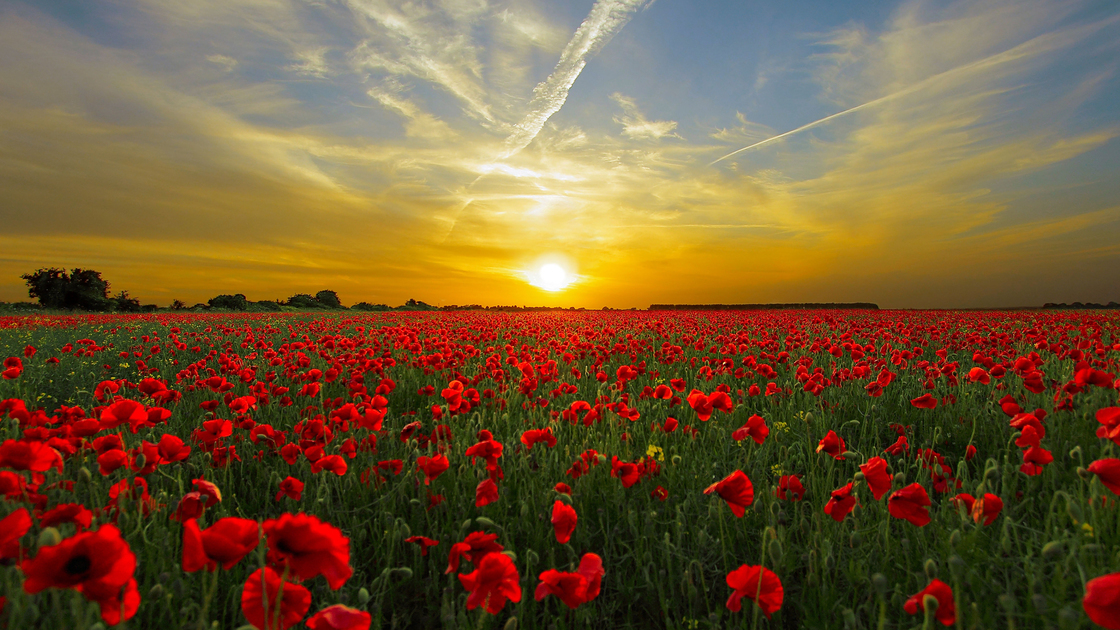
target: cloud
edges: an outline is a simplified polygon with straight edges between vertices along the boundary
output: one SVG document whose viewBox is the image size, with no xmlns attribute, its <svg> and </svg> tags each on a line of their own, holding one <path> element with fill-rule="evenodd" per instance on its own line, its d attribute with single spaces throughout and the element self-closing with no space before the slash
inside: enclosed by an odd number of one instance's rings
<svg viewBox="0 0 1120 630">
<path fill-rule="evenodd" d="M 633 99 L 616 92 L 610 96 L 623 110 L 623 115 L 614 117 L 613 121 L 623 126 L 623 135 L 635 139 L 646 139 L 659 140 L 665 137 L 684 139 L 679 135 L 673 132 L 677 127 L 677 121 L 651 121 L 645 118 Z"/>
<path fill-rule="evenodd" d="M 410 137 L 423 138 L 433 140 L 449 140 L 457 134 L 443 121 L 427 112 L 423 111 L 412 101 L 403 97 L 402 93 L 405 88 L 397 81 L 390 79 L 384 82 L 379 86 L 368 90 L 367 94 L 382 105 L 406 118 L 406 135 Z"/>
<path fill-rule="evenodd" d="M 211 62 L 222 67 L 225 71 L 229 72 L 235 69 L 238 64 L 237 60 L 225 55 L 217 54 L 207 55 L 206 59 Z"/>
<path fill-rule="evenodd" d="M 581 24 L 563 51 L 559 61 L 547 79 L 536 86 L 526 114 L 506 140 L 505 157 L 510 157 L 529 145 L 540 132 L 549 118 L 563 107 L 570 89 L 590 58 L 600 50 L 626 25 L 636 12 L 651 4 L 651 0 L 597 0 L 590 13 Z"/>
<path fill-rule="evenodd" d="M 325 58 L 328 48 L 324 47 L 314 49 L 301 51 L 296 54 L 297 62 L 288 66 L 288 70 L 294 72 L 299 75 L 318 78 L 325 78 L 328 74 L 330 70 Z"/>
</svg>

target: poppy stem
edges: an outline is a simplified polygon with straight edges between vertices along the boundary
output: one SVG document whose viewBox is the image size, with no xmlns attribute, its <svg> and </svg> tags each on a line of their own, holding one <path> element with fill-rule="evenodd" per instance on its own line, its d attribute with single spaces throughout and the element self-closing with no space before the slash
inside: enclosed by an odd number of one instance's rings
<svg viewBox="0 0 1120 630">
<path fill-rule="evenodd" d="M 200 630 L 205 630 L 209 627 L 208 622 L 208 613 L 211 602 L 216 592 L 218 583 L 218 574 L 221 569 L 219 564 L 212 572 L 213 576 L 210 584 L 205 591 L 200 616 L 199 626 Z"/>
</svg>

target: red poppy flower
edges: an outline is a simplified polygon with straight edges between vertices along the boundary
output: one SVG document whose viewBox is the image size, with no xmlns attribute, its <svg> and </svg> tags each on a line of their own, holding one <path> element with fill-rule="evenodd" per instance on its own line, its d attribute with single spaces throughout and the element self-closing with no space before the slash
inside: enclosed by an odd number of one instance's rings
<svg viewBox="0 0 1120 630">
<path fill-rule="evenodd" d="M 206 498 L 206 507 L 212 507 L 222 500 L 221 492 L 217 485 L 202 478 L 192 480 L 192 484 L 195 490 L 202 496 Z"/>
<path fill-rule="evenodd" d="M 1023 452 L 1023 463 L 1019 470 L 1029 476 L 1034 476 L 1040 474 L 1043 470 L 1043 466 L 1052 462 L 1053 458 L 1052 454 L 1048 451 L 1037 446 L 1033 446 Z"/>
<path fill-rule="evenodd" d="M 873 457 L 864 464 L 860 466 L 860 470 L 864 475 L 865 480 L 871 490 L 876 501 L 880 500 L 891 488 L 892 483 L 892 479 L 888 472 L 887 462 L 880 457 Z"/>
<path fill-rule="evenodd" d="M 417 457 L 417 469 L 421 471 L 425 474 L 424 485 L 428 485 L 449 468 L 449 460 L 441 453 L 433 457 L 423 456 Z"/>
<path fill-rule="evenodd" d="M 527 449 L 531 449 L 537 443 L 544 443 L 547 447 L 552 448 L 557 444 L 556 439 L 552 432 L 551 427 L 547 427 L 543 429 L 531 429 L 524 432 L 521 437 L 521 441 Z"/>
<path fill-rule="evenodd" d="M 323 574 L 331 589 L 337 590 L 351 576 L 349 540 L 338 528 L 311 515 L 301 514 L 283 514 L 278 518 L 264 521 L 263 529 L 267 539 L 269 564 L 277 568 L 288 567 L 293 575 L 302 581 Z"/>
<path fill-rule="evenodd" d="M 61 473 L 63 469 L 63 462 L 61 454 L 55 449 L 49 446 L 44 442 L 7 439 L 0 447 L 0 467 L 18 470 L 28 470 L 34 472 L 44 472 L 53 467 Z"/>
<path fill-rule="evenodd" d="M 732 436 L 737 442 L 749 436 L 758 444 L 763 444 L 770 431 L 763 417 L 756 415 L 751 415 L 745 424 L 734 432 Z"/>
<path fill-rule="evenodd" d="M 92 521 L 93 513 L 82 504 L 72 503 L 59 505 L 39 516 L 39 528 L 53 527 L 63 523 L 73 523 L 79 533 L 90 527 Z"/>
<path fill-rule="evenodd" d="M 670 387 L 660 383 L 654 390 L 652 396 L 653 398 L 667 400 L 673 398 L 673 391 Z"/>
<path fill-rule="evenodd" d="M 196 519 L 201 517 L 205 510 L 205 500 L 199 492 L 190 492 L 183 496 L 178 505 L 175 511 L 169 518 L 176 521 L 185 522 L 191 519 Z"/>
<path fill-rule="evenodd" d="M 783 500 L 788 499 L 798 501 L 802 500 L 805 490 L 803 485 L 800 480 L 800 475 L 782 475 L 779 480 L 779 484 L 775 491 L 776 498 Z"/>
<path fill-rule="evenodd" d="M 1106 458 L 1092 462 L 1088 468 L 1088 471 L 1098 476 L 1104 486 L 1115 494 L 1120 495 L 1120 459 L 1112 458 Z"/>
<path fill-rule="evenodd" d="M 98 456 L 97 461 L 100 474 L 107 476 L 119 469 L 129 465 L 129 456 L 125 451 L 114 449 L 105 452 Z"/>
<path fill-rule="evenodd" d="M 950 500 L 955 508 L 956 507 L 963 504 L 970 515 L 972 511 L 975 504 L 975 499 L 972 495 L 965 493 L 959 493 Z"/>
<path fill-rule="evenodd" d="M 965 460 L 968 461 L 972 460 L 977 454 L 977 450 L 975 446 L 971 444 L 969 444 L 966 449 Z"/>
<path fill-rule="evenodd" d="M 884 452 L 891 455 L 896 456 L 902 455 L 904 451 L 909 450 L 908 438 L 904 435 L 899 435 L 895 443 L 884 449 Z"/>
<path fill-rule="evenodd" d="M 927 393 L 910 401 L 914 407 L 922 409 L 934 409 L 938 403 L 936 398 L 931 394 Z"/>
<path fill-rule="evenodd" d="M 540 601 L 550 594 L 557 595 L 569 608 L 573 609 L 596 598 L 600 591 L 601 579 L 605 573 L 602 567 L 602 560 L 597 554 L 587 553 L 582 556 L 578 571 L 573 573 L 550 570 L 543 572 L 539 577 L 541 581 L 538 585 L 535 592 L 535 600 Z"/>
<path fill-rule="evenodd" d="M 0 560 L 17 559 L 20 554 L 20 539 L 29 531 L 32 524 L 31 518 L 26 508 L 19 508 L 0 521 Z"/>
<path fill-rule="evenodd" d="M 687 401 L 692 409 L 697 413 L 698 418 L 702 421 L 707 421 L 715 410 L 708 396 L 699 390 L 693 389 L 687 398 Z"/>
<path fill-rule="evenodd" d="M 337 603 L 318 612 L 307 620 L 306 625 L 313 630 L 368 630 L 372 619 L 370 613 L 345 606 Z"/>
<path fill-rule="evenodd" d="M 300 501 L 304 487 L 304 483 L 294 477 L 288 476 L 280 483 L 278 492 L 275 498 L 276 501 L 280 501 L 282 497 L 286 496 L 296 501 Z"/>
<path fill-rule="evenodd" d="M 233 517 L 226 517 L 219 520 L 204 531 L 200 530 L 196 519 L 190 519 L 184 522 L 183 553 L 182 569 L 188 573 L 204 569 L 214 571 L 219 563 L 227 571 L 259 545 L 260 534 L 258 521 Z"/>
<path fill-rule="evenodd" d="M 47 588 L 74 588 L 88 599 L 99 603 L 103 620 L 110 626 L 132 617 L 138 608 L 140 600 L 134 577 L 136 558 L 114 525 L 104 525 L 96 531 L 80 533 L 55 545 L 42 547 L 34 558 L 22 561 L 21 569 L 25 577 L 23 588 L 29 594 L 35 594 Z"/>
<path fill-rule="evenodd" d="M 310 607 L 311 595 L 307 589 L 297 584 L 285 581 L 269 566 L 252 573 L 244 584 L 241 601 L 242 612 L 247 620 L 259 630 L 283 630 L 296 624 L 302 619 Z M 267 595 L 268 620 L 265 616 L 265 599 Z M 281 584 L 283 584 L 283 591 L 281 596 Z"/>
<path fill-rule="evenodd" d="M 1096 435 L 1097 437 L 1109 439 L 1120 446 L 1120 407 L 1107 407 L 1096 411 L 1095 418 L 1102 426 L 1097 428 Z"/>
<path fill-rule="evenodd" d="M 1109 630 L 1120 630 L 1120 573 L 1113 573 L 1092 579 L 1086 585 L 1086 591 L 1082 603 L 1087 616 L 1095 623 Z"/>
<path fill-rule="evenodd" d="M 726 584 L 734 590 L 726 603 L 727 608 L 733 612 L 738 612 L 741 608 L 741 598 L 746 597 L 756 603 L 768 618 L 782 607 L 784 596 L 784 591 L 779 577 L 770 570 L 761 566 L 749 566 L 744 564 L 726 575 Z"/>
<path fill-rule="evenodd" d="M 455 543 L 449 551 L 449 564 L 444 574 L 451 573 L 458 570 L 461 556 L 466 556 L 469 561 L 476 565 L 481 558 L 488 554 L 502 551 L 504 547 L 496 541 L 499 535 L 480 532 L 471 532 L 463 542 Z"/>
<path fill-rule="evenodd" d="M 979 383 L 986 385 L 990 383 L 991 377 L 989 373 L 983 368 L 978 366 L 970 369 L 968 376 L 970 382 Z"/>
<path fill-rule="evenodd" d="M 852 510 L 856 503 L 856 498 L 851 494 L 853 487 L 853 483 L 848 483 L 847 485 L 831 492 L 830 499 L 824 508 L 824 512 L 829 515 L 837 522 L 842 522 L 848 513 Z"/>
<path fill-rule="evenodd" d="M 339 455 L 334 454 L 324 456 L 311 463 L 311 473 L 317 473 L 326 470 L 340 476 L 344 476 L 348 469 L 346 461 Z"/>
<path fill-rule="evenodd" d="M 3 361 L 4 370 L 0 374 L 4 379 L 11 380 L 17 378 L 22 374 L 23 368 L 22 361 L 17 357 L 9 357 Z"/>
<path fill-rule="evenodd" d="M 658 485 L 655 489 L 651 491 L 651 496 L 660 500 L 661 501 L 667 500 L 668 496 L 668 491 L 662 486 Z"/>
<path fill-rule="evenodd" d="M 825 437 L 820 440 L 816 452 L 824 451 L 835 459 L 840 460 L 846 459 L 841 455 L 846 449 L 845 441 L 832 430 L 830 430 Z"/>
<path fill-rule="evenodd" d="M 577 523 L 577 514 L 574 508 L 560 500 L 556 500 L 553 506 L 551 517 L 551 521 L 554 527 L 554 531 L 557 542 L 563 544 L 569 542 L 571 535 L 575 528 Z"/>
<path fill-rule="evenodd" d="M 481 507 L 497 501 L 499 497 L 497 485 L 492 479 L 486 478 L 477 485 L 476 490 L 476 498 L 475 503 L 476 507 Z"/>
<path fill-rule="evenodd" d="M 983 521 L 984 526 L 991 525 L 998 517 L 1003 507 L 1003 503 L 999 496 L 987 492 L 983 497 L 978 497 L 973 504 L 971 511 L 972 517 L 977 524 Z"/>
<path fill-rule="evenodd" d="M 137 401 L 122 399 L 111 404 L 102 411 L 99 418 L 102 429 L 112 429 L 124 423 L 139 423 L 148 421 L 148 414 L 144 405 Z"/>
<path fill-rule="evenodd" d="M 554 490 L 559 493 L 566 494 L 570 496 L 572 491 L 570 486 L 567 483 L 559 482 L 554 486 Z"/>
<path fill-rule="evenodd" d="M 611 476 L 620 478 L 624 488 L 628 488 L 640 481 L 641 473 L 638 464 L 623 462 L 616 456 L 612 456 L 612 465 Z"/>
<path fill-rule="evenodd" d="M 421 556 L 428 556 L 429 547 L 435 546 L 439 544 L 439 541 L 422 536 L 411 536 L 404 539 L 404 542 L 409 543 L 418 544 L 421 549 Z"/>
<path fill-rule="evenodd" d="M 888 499 L 888 511 L 893 517 L 907 520 L 913 524 L 920 527 L 929 523 L 931 519 L 928 512 L 928 507 L 932 504 L 925 489 L 920 483 L 913 483 L 893 493 Z"/>
<path fill-rule="evenodd" d="M 705 490 L 704 494 L 715 492 L 726 501 L 736 517 L 742 517 L 745 512 L 745 508 L 753 503 L 753 486 L 746 474 L 740 470 L 736 470 L 722 480 L 711 485 Z"/>
<path fill-rule="evenodd" d="M 466 603 L 467 610 L 472 610 L 480 605 L 484 606 L 486 611 L 491 614 L 496 614 L 501 611 L 507 601 L 519 602 L 521 598 L 521 591 L 518 572 L 512 560 L 503 553 L 489 553 L 482 558 L 475 571 L 468 574 L 459 574 L 458 578 L 464 587 L 470 594 Z"/>
<path fill-rule="evenodd" d="M 934 617 L 945 626 L 950 626 L 956 622 L 956 613 L 955 604 L 951 587 L 937 579 L 933 579 L 926 588 L 910 597 L 904 604 L 904 608 L 907 613 L 914 615 L 924 611 L 924 597 L 929 596 L 935 598 L 938 604 Z"/>
</svg>

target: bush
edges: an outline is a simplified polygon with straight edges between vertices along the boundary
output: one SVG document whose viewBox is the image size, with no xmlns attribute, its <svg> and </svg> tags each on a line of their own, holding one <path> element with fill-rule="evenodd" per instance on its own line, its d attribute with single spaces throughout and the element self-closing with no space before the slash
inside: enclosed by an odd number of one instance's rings
<svg viewBox="0 0 1120 630">
<path fill-rule="evenodd" d="M 215 308 L 238 311 L 247 311 L 249 303 L 244 294 L 227 295 L 223 294 L 210 299 L 208 302 L 210 308 Z"/>
<path fill-rule="evenodd" d="M 315 298 L 321 305 L 327 308 L 331 308 L 338 309 L 343 307 L 336 292 L 328 290 L 323 290 L 316 293 Z"/>
<path fill-rule="evenodd" d="M 287 299 L 283 305 L 303 310 L 313 309 L 315 310 L 323 308 L 323 305 L 314 297 L 308 294 L 297 294 Z"/>
<path fill-rule="evenodd" d="M 118 312 L 133 313 L 142 312 L 142 308 L 138 299 L 130 297 L 127 291 L 121 291 L 112 298 L 113 310 Z"/>
<path fill-rule="evenodd" d="M 360 302 L 350 307 L 350 310 L 365 311 L 369 312 L 378 311 L 386 311 L 393 310 L 387 304 L 373 304 L 366 302 Z"/>
<path fill-rule="evenodd" d="M 100 311 L 109 310 L 115 302 L 109 298 L 109 283 L 101 278 L 100 272 L 75 268 L 69 273 L 60 268 L 40 269 L 33 273 L 21 275 L 28 287 L 30 297 L 37 298 L 44 308 L 58 309 Z"/>
<path fill-rule="evenodd" d="M 259 301 L 249 303 L 248 310 L 250 312 L 281 312 L 282 310 L 281 305 L 274 301 Z"/>
</svg>

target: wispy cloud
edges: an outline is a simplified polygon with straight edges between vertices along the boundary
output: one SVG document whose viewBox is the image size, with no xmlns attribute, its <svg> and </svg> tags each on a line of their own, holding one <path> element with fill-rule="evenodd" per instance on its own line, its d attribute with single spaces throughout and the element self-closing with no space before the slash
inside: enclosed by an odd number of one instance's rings
<svg viewBox="0 0 1120 630">
<path fill-rule="evenodd" d="M 630 20 L 636 12 L 649 5 L 652 0 L 598 0 L 566 46 L 556 66 L 548 78 L 536 86 L 526 114 L 507 138 L 504 157 L 508 158 L 528 146 L 539 133 L 549 118 L 561 109 L 566 101 L 571 88 L 586 65 L 587 61 L 606 45 Z"/>
<path fill-rule="evenodd" d="M 680 135 L 673 133 L 677 126 L 677 121 L 651 121 L 646 119 L 633 99 L 616 92 L 610 96 L 623 109 L 623 114 L 614 118 L 615 122 L 623 126 L 623 135 L 635 139 L 648 139 L 659 140 L 667 137 L 683 139 Z"/>
</svg>

